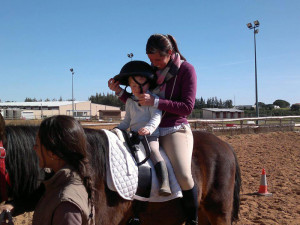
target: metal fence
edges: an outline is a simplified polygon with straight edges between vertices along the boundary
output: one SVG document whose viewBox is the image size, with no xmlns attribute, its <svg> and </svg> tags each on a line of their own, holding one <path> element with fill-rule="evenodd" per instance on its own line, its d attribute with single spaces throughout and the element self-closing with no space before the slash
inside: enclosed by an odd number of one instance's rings
<svg viewBox="0 0 300 225">
<path fill-rule="evenodd" d="M 202 120 L 203 119 L 193 120 L 188 120 L 193 130 L 200 130 L 213 133 L 217 135 L 230 135 L 252 133 L 259 133 L 277 131 L 292 131 L 296 129 L 300 124 L 300 116 L 283 116 L 279 117 L 268 117 L 250 118 L 228 119 Z"/>
</svg>

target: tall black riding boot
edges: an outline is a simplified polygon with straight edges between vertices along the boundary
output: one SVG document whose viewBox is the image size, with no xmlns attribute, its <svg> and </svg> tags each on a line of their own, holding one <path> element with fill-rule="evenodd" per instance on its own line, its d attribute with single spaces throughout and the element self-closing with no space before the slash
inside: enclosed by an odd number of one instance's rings
<svg viewBox="0 0 300 225">
<path fill-rule="evenodd" d="M 193 188 L 189 190 L 185 191 L 182 191 L 183 195 L 183 199 L 182 197 L 184 209 L 186 216 L 186 225 L 197 225 L 198 223 L 198 195 L 196 183 Z"/>
<path fill-rule="evenodd" d="M 171 191 L 169 183 L 168 171 L 166 165 L 167 164 L 163 161 L 159 161 L 161 162 L 156 163 L 154 167 L 160 184 L 160 188 L 159 193 L 160 195 L 165 196 L 171 195 Z"/>
</svg>

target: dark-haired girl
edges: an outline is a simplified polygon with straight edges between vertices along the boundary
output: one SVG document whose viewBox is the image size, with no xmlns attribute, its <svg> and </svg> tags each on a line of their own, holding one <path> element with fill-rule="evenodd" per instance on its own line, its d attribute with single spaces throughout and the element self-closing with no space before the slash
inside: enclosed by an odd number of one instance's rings
<svg viewBox="0 0 300 225">
<path fill-rule="evenodd" d="M 53 170 L 55 174 L 49 179 L 44 181 L 45 191 L 43 195 L 40 199 L 35 209 L 33 217 L 33 225 L 87 225 L 94 224 L 94 219 L 93 204 L 94 196 L 93 181 L 88 162 L 86 137 L 83 129 L 79 122 L 72 117 L 60 115 L 47 118 L 41 124 L 36 139 L 36 143 L 34 148 L 39 158 L 39 163 L 41 168 L 49 168 Z"/>
</svg>

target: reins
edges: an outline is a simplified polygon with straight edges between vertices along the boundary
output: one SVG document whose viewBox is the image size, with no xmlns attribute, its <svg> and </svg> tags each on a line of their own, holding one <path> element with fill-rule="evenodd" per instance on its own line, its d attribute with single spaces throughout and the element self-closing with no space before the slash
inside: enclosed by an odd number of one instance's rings
<svg viewBox="0 0 300 225">
<path fill-rule="evenodd" d="M 5 148 L 3 147 L 3 143 L 1 139 L 0 144 L 0 189 L 1 197 L 2 201 L 4 201 L 8 200 L 7 188 L 7 184 L 11 185 L 10 184 L 10 181 L 8 173 L 7 173 L 5 164 L 6 152 Z"/>
</svg>

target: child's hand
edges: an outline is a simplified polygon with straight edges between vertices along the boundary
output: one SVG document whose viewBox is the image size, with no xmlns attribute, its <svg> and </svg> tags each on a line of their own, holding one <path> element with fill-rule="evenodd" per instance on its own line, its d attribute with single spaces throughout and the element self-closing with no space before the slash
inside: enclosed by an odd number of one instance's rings
<svg viewBox="0 0 300 225">
<path fill-rule="evenodd" d="M 10 204 L 3 204 L 5 205 L 1 205 L 0 208 L 0 213 L 2 213 L 4 211 L 8 211 L 9 212 L 13 210 L 14 208 L 14 206 Z"/>
<path fill-rule="evenodd" d="M 145 135 L 149 135 L 150 133 L 150 132 L 147 128 L 143 127 L 144 128 L 139 129 L 138 134 L 144 136 Z"/>
</svg>

